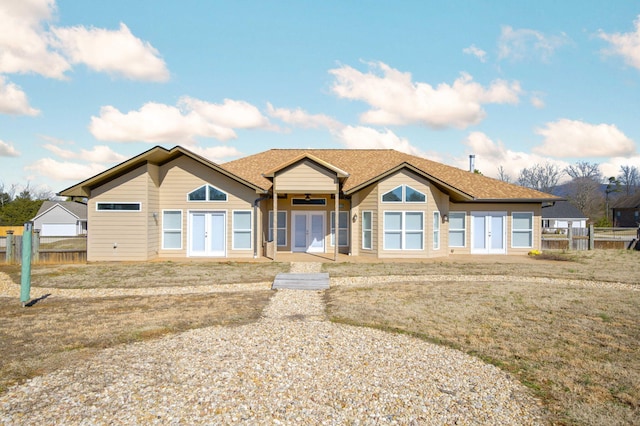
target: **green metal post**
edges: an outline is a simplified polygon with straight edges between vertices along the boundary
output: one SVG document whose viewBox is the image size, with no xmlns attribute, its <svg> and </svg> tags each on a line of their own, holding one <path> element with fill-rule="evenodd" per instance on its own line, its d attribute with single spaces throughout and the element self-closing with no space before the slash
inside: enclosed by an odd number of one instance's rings
<svg viewBox="0 0 640 426">
<path fill-rule="evenodd" d="M 24 230 L 22 240 L 22 252 L 21 285 L 21 299 L 23 308 L 30 299 L 31 275 L 32 238 L 32 234 L 33 222 L 27 222 L 24 226 Z"/>
</svg>

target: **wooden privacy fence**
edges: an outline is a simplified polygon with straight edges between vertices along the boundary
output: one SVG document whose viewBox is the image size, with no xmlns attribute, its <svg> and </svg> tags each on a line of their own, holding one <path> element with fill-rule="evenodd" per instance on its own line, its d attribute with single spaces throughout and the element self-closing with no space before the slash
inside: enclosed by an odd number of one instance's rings
<svg viewBox="0 0 640 426">
<path fill-rule="evenodd" d="M 32 263 L 36 264 L 53 263 L 79 263 L 86 262 L 86 255 L 87 251 L 86 236 L 76 236 L 46 237 L 40 236 L 39 232 L 34 232 L 32 238 Z M 6 236 L 0 236 L 0 262 L 4 262 L 12 264 L 19 264 L 22 260 L 22 256 L 23 236 L 8 232 Z"/>
<path fill-rule="evenodd" d="M 640 249 L 640 245 L 638 241 L 638 228 L 625 228 L 593 227 L 592 225 L 587 228 L 544 228 L 542 232 L 542 250 L 582 250 L 605 249 Z"/>
</svg>

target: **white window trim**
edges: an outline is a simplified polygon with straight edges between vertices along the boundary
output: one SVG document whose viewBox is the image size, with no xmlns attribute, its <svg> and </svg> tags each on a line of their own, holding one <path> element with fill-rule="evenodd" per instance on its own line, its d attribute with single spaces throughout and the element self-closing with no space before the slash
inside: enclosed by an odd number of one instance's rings
<svg viewBox="0 0 640 426">
<path fill-rule="evenodd" d="M 362 249 L 365 250 L 372 250 L 373 248 L 373 212 L 369 210 L 365 211 L 362 211 L 362 216 L 361 220 L 362 226 Z M 370 216 L 370 228 L 364 228 L 364 216 L 367 212 Z M 371 244 L 371 246 L 367 247 L 365 245 L 365 232 L 367 231 L 369 232 L 371 236 L 370 240 Z"/>
<path fill-rule="evenodd" d="M 101 202 L 96 202 L 96 212 L 107 212 L 128 213 L 137 213 L 142 211 L 142 202 L 130 202 L 110 201 L 105 201 Z M 106 209 L 99 209 L 100 204 L 110 204 L 133 205 L 138 205 L 138 210 L 128 210 Z"/>
<path fill-rule="evenodd" d="M 534 221 L 535 217 L 534 213 L 530 211 L 511 211 L 511 248 L 532 248 L 534 239 L 534 229 L 535 225 Z M 514 229 L 514 214 L 527 214 L 531 215 L 531 228 L 527 229 Z M 518 246 L 514 245 L 514 234 L 519 233 L 524 233 L 526 232 L 530 233 L 531 237 L 531 244 L 527 246 Z"/>
<path fill-rule="evenodd" d="M 380 199 L 381 204 L 389 204 L 394 205 L 407 203 L 408 204 L 426 204 L 428 200 L 427 194 L 422 191 L 416 189 L 409 185 L 403 184 L 395 187 L 381 194 Z M 406 191 L 407 187 L 414 191 L 424 195 L 425 199 L 424 201 L 406 201 Z M 398 201 L 384 201 L 384 195 L 394 191 L 399 188 L 401 188 L 401 199 Z"/>
<path fill-rule="evenodd" d="M 463 235 L 463 245 L 457 246 L 451 245 L 451 238 L 449 238 L 449 247 L 462 248 L 466 247 L 467 229 L 467 215 L 465 211 L 449 211 L 449 234 L 452 231 L 462 231 Z M 456 214 L 463 214 L 463 220 L 464 228 L 451 228 L 451 217 Z"/>
<path fill-rule="evenodd" d="M 335 232 L 335 211 L 330 211 L 330 247 L 335 247 L 335 241 L 336 237 Z M 338 238 L 339 236 L 339 231 L 342 230 L 346 231 L 347 235 L 347 243 L 343 245 L 339 245 L 339 247 L 349 247 L 350 234 L 349 229 L 349 211 L 339 211 L 338 220 L 338 227 L 340 223 L 339 219 L 340 215 L 347 214 L 347 227 L 345 228 L 338 228 Z"/>
<path fill-rule="evenodd" d="M 239 210 L 232 210 L 232 227 L 231 231 L 232 235 L 232 250 L 253 250 L 253 214 L 252 210 L 246 210 L 243 209 Z M 249 229 L 238 229 L 238 231 L 235 227 L 235 213 L 249 213 Z M 236 232 L 246 233 L 248 231 L 249 233 L 249 240 L 250 244 L 248 248 L 243 247 L 238 249 L 236 246 Z"/>
<path fill-rule="evenodd" d="M 162 209 L 162 250 L 183 250 L 183 211 L 180 209 Z M 164 229 L 164 212 L 180 212 L 180 221 L 181 225 L 179 229 Z M 173 232 L 180 231 L 180 244 L 179 248 L 169 248 L 165 247 L 165 231 Z"/>
<path fill-rule="evenodd" d="M 280 210 L 277 212 L 285 215 L 285 219 L 284 226 L 278 220 L 278 230 L 284 230 L 285 237 L 284 244 L 278 244 L 277 239 L 277 230 L 274 236 L 273 227 L 273 215 L 274 211 L 270 210 L 268 214 L 268 236 L 271 241 L 275 240 L 277 247 L 286 247 L 288 239 L 288 231 L 287 227 L 288 221 L 288 215 L 287 211 Z"/>
<path fill-rule="evenodd" d="M 441 225 L 441 216 L 439 211 L 433 211 L 433 250 L 439 250 L 440 248 Z"/>
<path fill-rule="evenodd" d="M 417 252 L 424 251 L 425 243 L 425 222 L 424 224 L 425 216 L 424 211 L 404 211 L 388 210 L 383 212 L 383 249 L 386 251 L 410 251 Z M 389 231 L 395 233 L 400 233 L 401 237 L 401 248 L 397 249 L 395 248 L 387 248 L 386 243 L 386 239 L 387 229 L 386 231 L 384 216 L 388 213 L 401 213 L 402 217 L 402 225 L 400 230 Z M 406 229 L 406 213 L 415 214 L 421 214 L 422 218 L 422 229 L 419 231 Z M 420 232 L 422 236 L 421 241 L 421 248 L 417 249 L 410 249 L 406 248 L 406 233 L 416 234 Z"/>
<path fill-rule="evenodd" d="M 415 204 L 423 204 L 427 202 L 427 194 L 414 188 L 409 185 L 403 185 L 403 201 L 404 203 Z M 407 196 L 406 189 L 409 188 L 416 192 L 421 194 L 424 195 L 425 199 L 424 201 L 411 201 L 407 200 Z"/>
<path fill-rule="evenodd" d="M 192 203 L 223 203 L 228 202 L 229 194 L 225 191 L 222 190 L 208 183 L 195 188 L 186 194 L 186 198 L 187 202 Z M 210 186 L 224 194 L 225 194 L 226 198 L 225 200 L 209 200 L 209 192 L 208 187 Z M 206 187 L 205 194 L 206 200 L 189 200 L 189 194 L 203 187 Z"/>
<path fill-rule="evenodd" d="M 399 204 L 403 203 L 405 191 L 404 190 L 404 185 L 399 185 L 383 193 L 380 197 L 381 203 L 386 204 Z M 396 190 L 396 189 L 401 188 L 401 196 L 399 201 L 385 201 L 384 198 L 385 195 Z"/>
</svg>

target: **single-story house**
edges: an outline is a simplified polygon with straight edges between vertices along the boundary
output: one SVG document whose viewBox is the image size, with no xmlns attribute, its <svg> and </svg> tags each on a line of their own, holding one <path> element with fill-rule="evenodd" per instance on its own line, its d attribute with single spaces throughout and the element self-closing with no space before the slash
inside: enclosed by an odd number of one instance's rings
<svg viewBox="0 0 640 426">
<path fill-rule="evenodd" d="M 379 258 L 428 258 L 460 254 L 524 254 L 541 246 L 541 212 L 543 203 L 557 201 L 561 198 L 393 150 L 306 149 L 274 149 L 221 164 L 214 163 L 180 146 L 168 149 L 158 146 L 60 192 L 62 196 L 88 198 L 88 215 L 91 231 L 88 235 L 88 261 L 140 260 L 183 257 L 276 257 L 278 253 L 287 252 L 338 253 Z"/>
<path fill-rule="evenodd" d="M 586 228 L 588 219 L 580 210 L 568 201 L 564 200 L 551 203 L 542 204 L 542 223 L 543 229 L 549 229 L 554 230 L 558 229 L 562 230 L 570 228 Z"/>
<path fill-rule="evenodd" d="M 618 198 L 612 203 L 613 207 L 612 206 L 613 227 L 640 227 L 640 192 L 637 192 L 629 196 L 622 196 Z"/>
<path fill-rule="evenodd" d="M 41 236 L 75 236 L 87 234 L 87 204 L 73 201 L 44 201 L 36 215 L 33 219 L 34 224 L 32 229 L 39 230 Z"/>
</svg>

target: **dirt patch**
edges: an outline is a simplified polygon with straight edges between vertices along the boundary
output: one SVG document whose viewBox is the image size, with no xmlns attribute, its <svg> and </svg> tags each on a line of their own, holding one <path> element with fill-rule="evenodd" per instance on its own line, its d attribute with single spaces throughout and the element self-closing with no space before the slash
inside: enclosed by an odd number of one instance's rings
<svg viewBox="0 0 640 426">
<path fill-rule="evenodd" d="M 190 329 L 219 325 L 233 325 L 256 321 L 272 295 L 271 290 L 259 291 L 222 293 L 195 295 L 168 295 L 148 297 L 88 298 L 77 299 L 45 298 L 24 309 L 15 298 L 0 298 L 0 354 L 0 393 L 10 385 L 22 382 L 28 378 L 47 373 L 85 360 L 98 350 L 120 344 L 150 339 Z"/>
</svg>

